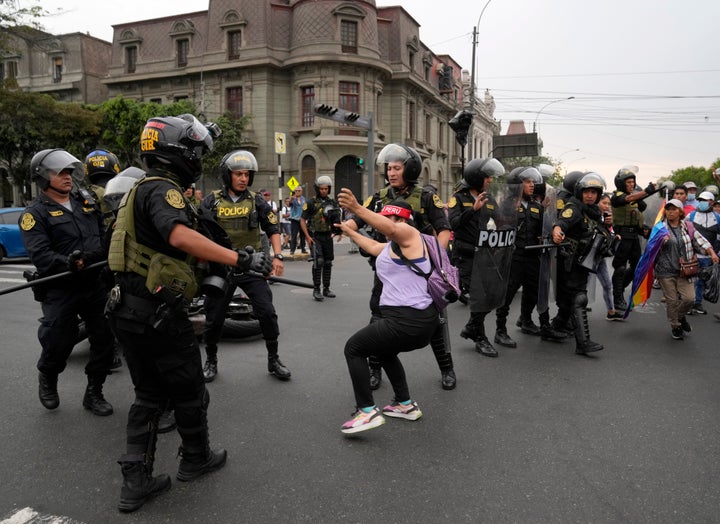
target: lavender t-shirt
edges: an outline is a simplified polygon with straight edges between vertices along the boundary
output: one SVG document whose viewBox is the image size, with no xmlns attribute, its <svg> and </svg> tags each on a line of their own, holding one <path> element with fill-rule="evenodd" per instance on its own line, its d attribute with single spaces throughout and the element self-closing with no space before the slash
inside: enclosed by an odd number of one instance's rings
<svg viewBox="0 0 720 524">
<path fill-rule="evenodd" d="M 432 299 L 427 288 L 427 279 L 413 272 L 402 260 L 392 258 L 390 254 L 390 242 L 376 258 L 376 274 L 383 284 L 383 288 L 380 300 L 380 306 L 400 306 L 424 310 L 432 304 Z M 411 261 L 425 272 L 429 272 L 432 266 L 426 256 Z"/>
</svg>

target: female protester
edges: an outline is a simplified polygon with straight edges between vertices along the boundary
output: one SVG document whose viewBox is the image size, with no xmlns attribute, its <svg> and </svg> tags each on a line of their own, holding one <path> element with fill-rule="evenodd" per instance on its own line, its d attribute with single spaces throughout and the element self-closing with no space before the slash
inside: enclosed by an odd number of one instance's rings
<svg viewBox="0 0 720 524">
<path fill-rule="evenodd" d="M 615 309 L 612 283 L 605 256 L 598 260 L 594 271 L 601 284 L 603 291 L 603 297 L 607 310 L 606 320 L 611 321 L 622 321 L 624 316 Z M 610 200 L 611 194 L 604 193 L 597 204 L 602 214 L 602 219 L 601 224 L 611 233 L 613 233 L 612 224 L 612 208 Z"/>
<path fill-rule="evenodd" d="M 426 279 L 412 271 L 392 250 L 392 243 L 397 244 L 404 255 L 426 273 L 432 269 L 426 248 L 418 230 L 411 225 L 412 207 L 403 200 L 393 200 L 377 214 L 362 206 L 349 189 L 343 188 L 338 196 L 340 206 L 355 215 L 387 238 L 388 242 L 381 243 L 359 234 L 345 222 L 337 226 L 364 250 L 376 259 L 376 274 L 383 284 L 380 300 L 381 318 L 357 331 L 346 343 L 344 351 L 354 391 L 357 409 L 352 418 L 342 425 L 341 430 L 343 434 L 352 434 L 381 426 L 385 421 L 383 415 L 415 421 L 423 414 L 410 396 L 403 367 L 398 357 L 399 353 L 422 348 L 429 344 L 431 337 L 439 325 L 438 312 L 428 291 Z M 380 411 L 374 403 L 367 360 L 370 355 L 378 357 L 393 388 L 395 400 Z"/>
<path fill-rule="evenodd" d="M 707 240 L 694 228 L 690 231 L 686 223 L 682 220 L 685 215 L 682 202 L 677 199 L 671 199 L 664 206 L 664 219 L 653 228 L 651 238 L 655 235 L 664 235 L 663 244 L 655 259 L 654 264 L 655 275 L 661 287 L 666 307 L 667 317 L 671 325 L 673 339 L 683 340 L 683 332 L 690 332 L 691 328 L 685 317 L 691 309 L 694 303 L 695 293 L 693 284 L 696 277 L 685 277 L 680 274 L 680 257 L 689 260 L 695 252 L 710 255 L 713 265 L 718 263 L 718 257 Z"/>
</svg>

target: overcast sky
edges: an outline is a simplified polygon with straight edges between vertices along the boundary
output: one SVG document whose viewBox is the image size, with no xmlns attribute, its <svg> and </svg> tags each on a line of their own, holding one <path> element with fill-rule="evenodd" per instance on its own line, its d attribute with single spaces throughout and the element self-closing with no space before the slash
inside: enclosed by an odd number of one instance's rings
<svg viewBox="0 0 720 524">
<path fill-rule="evenodd" d="M 487 6 L 479 22 L 476 81 L 480 95 L 488 88 L 496 100 L 496 118 L 501 121 L 503 134 L 510 120 L 524 120 L 529 133 L 535 124 L 544 144 L 543 153 L 561 161 L 567 170 L 594 170 L 603 175 L 610 187 L 617 168 L 631 163 L 640 166 L 639 178 L 642 183 L 669 175 L 673 170 L 691 165 L 709 167 L 720 154 L 720 0 L 606 0 L 599 2 L 576 0 L 422 0 L 377 0 L 377 6 L 400 5 L 420 24 L 420 39 L 437 54 L 449 54 L 469 72 L 472 67 L 472 29 Z M 44 20 L 45 29 L 57 33 L 80 31 L 111 41 L 113 33 L 110 25 L 207 9 L 207 0 L 174 0 L 170 2 L 148 2 L 144 0 L 123 0 L 121 9 L 104 9 L 99 13 L 97 0 L 43 0 L 42 5 L 51 12 L 61 7 L 66 13 Z"/>
</svg>

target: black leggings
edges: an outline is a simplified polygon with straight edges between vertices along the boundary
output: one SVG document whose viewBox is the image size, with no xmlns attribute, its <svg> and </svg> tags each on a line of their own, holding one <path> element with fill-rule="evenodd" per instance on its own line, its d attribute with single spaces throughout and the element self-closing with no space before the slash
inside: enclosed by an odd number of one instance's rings
<svg viewBox="0 0 720 524">
<path fill-rule="evenodd" d="M 431 337 L 439 325 L 438 314 L 434 304 L 423 310 L 406 307 L 380 306 L 382 318 L 369 324 L 354 334 L 346 343 L 344 352 L 353 386 L 357 408 L 370 407 L 375 404 L 370 386 L 370 374 L 366 359 L 371 355 L 376 356 L 384 369 L 391 384 L 397 401 L 405 401 L 410 399 L 409 392 L 404 369 L 398 357 L 399 353 L 422 348 L 428 345 Z"/>
</svg>

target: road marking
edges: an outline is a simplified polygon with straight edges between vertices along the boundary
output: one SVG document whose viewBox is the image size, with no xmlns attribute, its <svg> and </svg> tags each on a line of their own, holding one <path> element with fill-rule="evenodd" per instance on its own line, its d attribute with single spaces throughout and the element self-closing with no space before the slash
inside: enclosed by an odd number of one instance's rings
<svg viewBox="0 0 720 524">
<path fill-rule="evenodd" d="M 25 283 L 28 282 L 24 279 L 18 279 L 4 278 L 0 278 L 0 282 L 13 283 Z M 2 524 L 2 522 L 0 522 L 0 524 Z"/>
<path fill-rule="evenodd" d="M 80 521 L 75 520 L 68 517 L 45 514 L 41 514 L 31 508 L 26 507 L 8 515 L 0 521 L 0 524 L 84 524 Z"/>
</svg>

